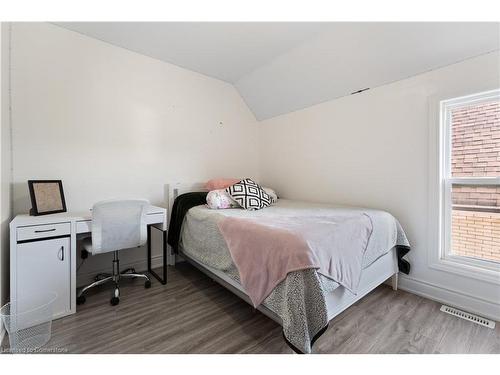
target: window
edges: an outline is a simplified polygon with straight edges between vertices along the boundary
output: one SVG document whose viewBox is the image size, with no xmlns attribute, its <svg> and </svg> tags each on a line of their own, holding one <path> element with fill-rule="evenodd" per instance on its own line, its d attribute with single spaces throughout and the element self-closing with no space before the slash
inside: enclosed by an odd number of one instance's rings
<svg viewBox="0 0 500 375">
<path fill-rule="evenodd" d="M 442 189 L 441 194 L 442 230 L 441 259 L 476 267 L 497 270 L 500 263 L 500 89 L 470 96 L 441 101 L 440 105 L 441 115 L 440 119 L 442 132 L 441 153 L 441 177 Z"/>
</svg>

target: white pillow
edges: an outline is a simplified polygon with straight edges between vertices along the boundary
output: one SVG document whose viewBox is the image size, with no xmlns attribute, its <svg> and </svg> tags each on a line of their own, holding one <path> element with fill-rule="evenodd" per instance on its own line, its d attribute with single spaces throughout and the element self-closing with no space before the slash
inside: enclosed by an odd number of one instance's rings
<svg viewBox="0 0 500 375">
<path fill-rule="evenodd" d="M 261 188 L 269 195 L 270 195 L 273 200 L 273 203 L 277 202 L 279 198 L 277 194 L 272 188 L 265 187 Z"/>
<path fill-rule="evenodd" d="M 235 208 L 242 207 L 223 189 L 219 189 L 217 190 L 213 190 L 208 193 L 206 198 L 207 206 L 211 209 L 222 209 Z"/>
</svg>

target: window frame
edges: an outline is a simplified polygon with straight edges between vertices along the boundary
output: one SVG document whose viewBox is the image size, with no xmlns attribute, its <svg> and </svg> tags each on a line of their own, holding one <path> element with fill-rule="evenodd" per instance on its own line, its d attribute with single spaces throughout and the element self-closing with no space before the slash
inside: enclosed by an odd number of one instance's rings
<svg viewBox="0 0 500 375">
<path fill-rule="evenodd" d="M 451 250 L 452 232 L 452 185 L 493 186 L 500 186 L 500 177 L 452 177 L 451 170 L 452 136 L 452 110 L 460 107 L 488 102 L 495 100 L 500 100 L 500 89 L 496 89 L 471 95 L 442 100 L 439 103 L 439 128 L 440 132 L 439 153 L 439 180 L 440 184 L 439 195 L 440 207 L 439 211 L 440 233 L 440 238 L 438 258 L 434 268 L 453 268 L 460 273 L 476 273 L 481 278 L 486 278 L 500 284 L 500 263 L 497 262 L 452 254 Z"/>
</svg>

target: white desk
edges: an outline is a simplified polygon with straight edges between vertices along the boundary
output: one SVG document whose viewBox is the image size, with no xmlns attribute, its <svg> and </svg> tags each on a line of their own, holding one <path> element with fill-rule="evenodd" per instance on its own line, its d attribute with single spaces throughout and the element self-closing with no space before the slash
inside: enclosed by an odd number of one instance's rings
<svg viewBox="0 0 500 375">
<path fill-rule="evenodd" d="M 59 318 L 76 312 L 76 260 L 78 256 L 76 252 L 77 235 L 91 232 L 91 210 L 80 213 L 62 213 L 38 216 L 30 216 L 26 214 L 16 216 L 10 223 L 10 291 L 11 301 L 18 300 L 25 300 L 42 292 L 54 291 L 58 293 L 58 298 L 54 305 L 54 318 Z M 148 235 L 147 249 L 148 253 L 148 271 L 162 283 L 166 284 L 166 247 L 167 211 L 164 207 L 150 206 L 147 213 Z M 163 279 L 151 270 L 151 227 L 159 229 L 163 232 Z"/>
</svg>

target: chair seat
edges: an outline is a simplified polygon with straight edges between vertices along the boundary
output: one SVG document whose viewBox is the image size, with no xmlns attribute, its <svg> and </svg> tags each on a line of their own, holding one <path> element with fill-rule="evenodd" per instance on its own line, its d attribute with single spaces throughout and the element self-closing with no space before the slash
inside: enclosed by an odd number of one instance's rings
<svg viewBox="0 0 500 375">
<path fill-rule="evenodd" d="M 86 237 L 88 238 L 84 238 L 81 242 L 82 247 L 88 252 L 93 254 L 92 243 L 91 237 Z"/>
</svg>

